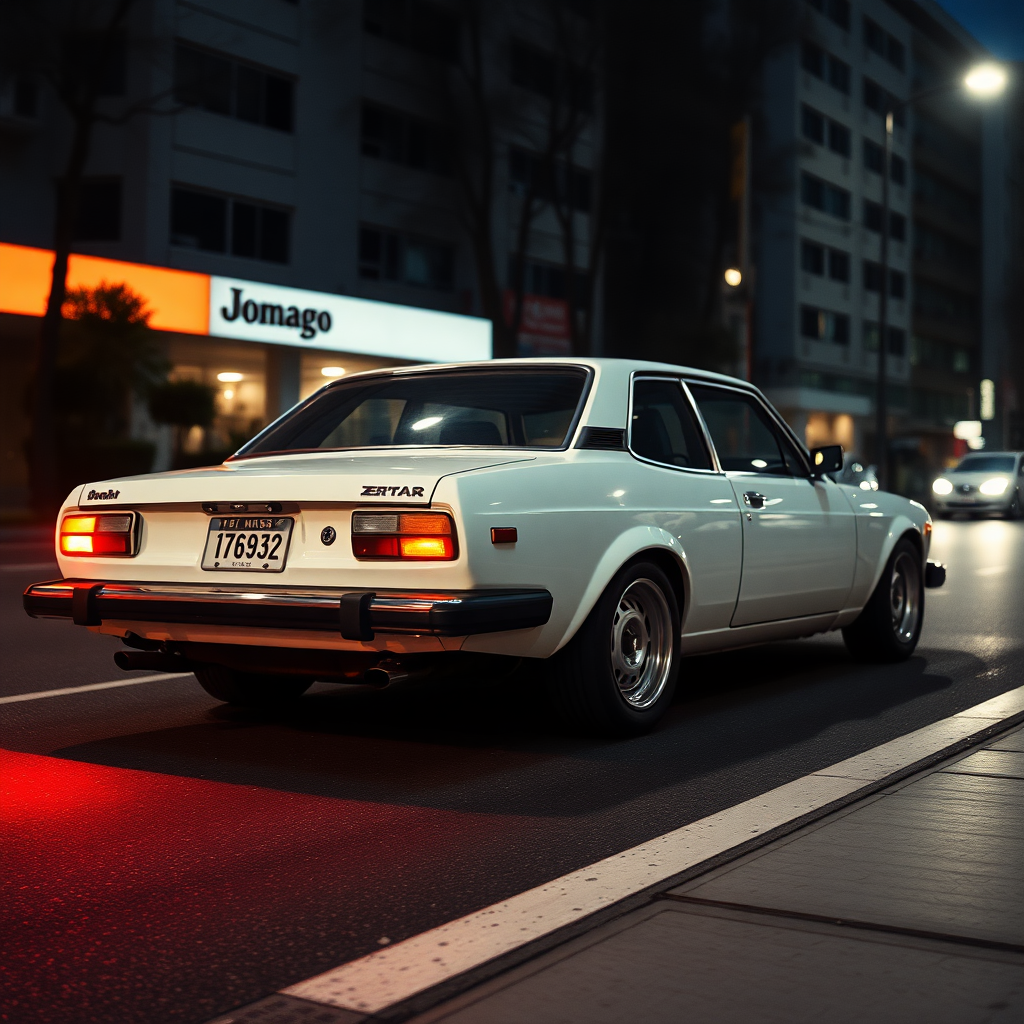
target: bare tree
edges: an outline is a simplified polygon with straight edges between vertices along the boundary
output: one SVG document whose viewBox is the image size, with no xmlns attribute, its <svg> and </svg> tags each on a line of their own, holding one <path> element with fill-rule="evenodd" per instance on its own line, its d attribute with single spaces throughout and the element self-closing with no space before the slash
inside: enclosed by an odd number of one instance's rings
<svg viewBox="0 0 1024 1024">
<path fill-rule="evenodd" d="M 129 16 L 136 0 L 35 0 L 30 4 L 19 0 L 0 0 L 0 32 L 3 65 L 12 73 L 42 81 L 57 98 L 72 124 L 63 171 L 56 182 L 56 202 L 53 232 L 54 261 L 48 300 L 36 342 L 31 404 L 30 479 L 33 505 L 38 514 L 48 514 L 64 495 L 58 493 L 57 438 L 54 413 L 54 384 L 67 286 L 67 271 L 81 199 L 82 178 L 89 160 L 96 124 L 121 125 L 142 114 L 173 113 L 166 92 L 122 104 L 116 114 L 102 100 L 111 75 L 122 74 L 127 42 Z"/>
</svg>

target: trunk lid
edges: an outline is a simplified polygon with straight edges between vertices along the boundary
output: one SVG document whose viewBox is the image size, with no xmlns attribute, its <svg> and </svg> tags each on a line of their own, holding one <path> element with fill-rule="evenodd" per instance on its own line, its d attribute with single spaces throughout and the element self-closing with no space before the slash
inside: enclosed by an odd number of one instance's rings
<svg viewBox="0 0 1024 1024">
<path fill-rule="evenodd" d="M 495 451 L 418 451 L 350 453 L 324 452 L 243 459 L 212 467 L 161 473 L 84 484 L 77 503 L 83 508 L 190 502 L 321 502 L 429 505 L 438 482 L 445 476 L 534 459 L 533 455 Z"/>
</svg>

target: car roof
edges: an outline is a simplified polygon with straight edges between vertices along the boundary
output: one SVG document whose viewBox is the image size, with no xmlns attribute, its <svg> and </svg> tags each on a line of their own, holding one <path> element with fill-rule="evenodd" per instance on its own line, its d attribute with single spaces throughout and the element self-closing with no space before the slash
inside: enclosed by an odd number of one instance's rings
<svg viewBox="0 0 1024 1024">
<path fill-rule="evenodd" d="M 676 364 L 652 361 L 605 357 L 548 356 L 544 357 L 519 357 L 455 363 L 423 363 L 362 371 L 346 376 L 343 380 L 349 380 L 358 376 L 381 375 L 402 375 L 428 371 L 479 369 L 507 369 L 529 367 L 554 367 L 577 366 L 598 369 L 633 372 L 669 373 L 755 390 L 754 386 L 743 379 L 699 368 Z"/>
</svg>

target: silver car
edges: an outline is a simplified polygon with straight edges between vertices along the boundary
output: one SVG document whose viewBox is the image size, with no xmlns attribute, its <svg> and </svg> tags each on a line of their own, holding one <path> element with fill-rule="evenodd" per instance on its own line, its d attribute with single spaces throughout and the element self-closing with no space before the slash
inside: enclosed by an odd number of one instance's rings
<svg viewBox="0 0 1024 1024">
<path fill-rule="evenodd" d="M 989 453 L 973 453 L 964 457 L 957 466 L 936 479 L 932 486 L 936 518 L 947 518 L 958 512 L 976 515 L 998 513 L 1009 519 L 1021 519 L 1024 502 L 1024 452 L 993 452 Z"/>
</svg>

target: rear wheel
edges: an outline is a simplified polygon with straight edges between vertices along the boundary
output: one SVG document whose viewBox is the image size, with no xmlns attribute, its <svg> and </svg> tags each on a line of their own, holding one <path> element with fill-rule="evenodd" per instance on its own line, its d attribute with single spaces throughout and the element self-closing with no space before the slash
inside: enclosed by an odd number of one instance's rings
<svg viewBox="0 0 1024 1024">
<path fill-rule="evenodd" d="M 636 562 L 623 568 L 612 581 L 576 635 L 549 663 L 550 679 L 555 701 L 566 724 L 586 732 L 618 736 L 640 735 L 653 727 L 671 703 L 678 673 L 679 608 L 672 585 L 663 571 L 652 562 Z"/>
<path fill-rule="evenodd" d="M 896 544 L 873 594 L 856 620 L 842 631 L 847 650 L 857 660 L 875 662 L 896 662 L 910 657 L 916 647 L 923 623 L 924 597 L 922 558 L 916 546 L 909 539 L 902 539 Z"/>
<path fill-rule="evenodd" d="M 195 676 L 205 691 L 216 699 L 232 705 L 263 708 L 271 708 L 287 705 L 297 700 L 312 684 L 313 680 L 305 677 L 284 675 L 270 675 L 242 672 L 220 665 L 205 665 L 194 670 Z"/>
</svg>

